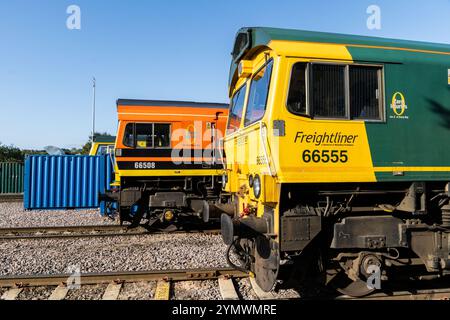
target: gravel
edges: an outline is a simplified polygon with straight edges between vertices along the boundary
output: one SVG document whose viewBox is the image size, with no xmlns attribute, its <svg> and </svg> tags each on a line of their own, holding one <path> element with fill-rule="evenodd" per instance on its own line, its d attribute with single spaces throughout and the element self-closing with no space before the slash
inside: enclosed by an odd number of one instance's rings
<svg viewBox="0 0 450 320">
<path fill-rule="evenodd" d="M 25 211 L 22 203 L 0 203 L 0 228 L 29 227 L 49 226 L 96 225 L 115 224 L 118 223 L 106 217 L 102 217 L 99 209 L 75 210 L 47 210 Z"/>
<path fill-rule="evenodd" d="M 75 289 L 69 290 L 69 291 L 66 296 L 65 300 L 101 300 L 105 291 L 108 285 L 104 284 L 100 284 L 102 285 L 89 285 L 83 286 L 79 289 Z"/>
<path fill-rule="evenodd" d="M 48 300 L 52 292 L 55 288 L 56 287 L 25 287 L 19 295 L 17 299 L 18 300 Z"/>
<path fill-rule="evenodd" d="M 121 291 L 118 297 L 118 300 L 149 300 L 153 299 L 155 292 L 156 286 L 156 282 L 151 281 L 149 282 L 127 283 L 123 284 Z"/>
<path fill-rule="evenodd" d="M 81 273 L 143 270 L 153 270 L 228 267 L 224 255 L 226 248 L 220 235 L 196 234 L 153 234 L 140 236 L 67 239 L 23 240 L 8 240 L 0 241 L 0 275 L 39 274 L 54 274 L 67 273 L 69 268 L 79 268 Z"/>
<path fill-rule="evenodd" d="M 9 275 L 25 275 L 70 273 L 72 268 L 79 269 L 81 273 L 127 271 L 229 267 L 224 255 L 226 250 L 220 235 L 193 234 L 159 234 L 119 237 L 60 239 L 0 240 L 0 276 Z M 18 227 L 60 226 L 83 225 L 101 225 L 118 223 L 101 216 L 98 209 L 90 210 L 66 210 L 24 211 L 22 203 L 0 203 L 0 228 Z M 217 281 L 187 281 L 173 283 L 171 300 L 220 300 L 221 296 Z M 156 282 L 141 282 L 139 283 L 124 283 L 120 293 L 118 300 L 149 300 L 154 297 Z M 66 300 L 94 300 L 102 298 L 107 285 L 83 285 L 81 289 L 69 290 Z M 18 300 L 41 300 L 48 299 L 54 287 L 23 288 Z M 239 297 L 245 300 L 258 300 L 248 278 L 234 280 Z M 300 294 L 294 290 L 281 290 L 273 295 L 277 299 L 292 299 L 299 298 Z M 0 288 L 0 296 L 7 290 Z"/>
<path fill-rule="evenodd" d="M 241 278 L 236 281 L 236 290 L 240 299 L 247 300 L 258 300 L 258 298 L 254 292 L 251 285 L 250 280 L 247 278 Z"/>
<path fill-rule="evenodd" d="M 300 299 L 301 297 L 301 295 L 297 290 L 293 289 L 282 289 L 277 292 L 274 292 L 273 294 L 276 300 L 277 299 L 285 300 L 288 299 Z"/>
<path fill-rule="evenodd" d="M 221 296 L 218 283 L 216 280 L 208 280 L 204 281 L 189 281 L 177 282 L 173 284 L 172 289 L 171 300 L 220 300 Z"/>
<path fill-rule="evenodd" d="M 249 278 L 244 278 L 237 280 L 236 285 L 238 295 L 240 299 L 247 300 L 260 300 L 253 289 Z M 293 289 L 281 289 L 276 292 L 272 292 L 273 297 L 278 300 L 295 299 L 299 299 L 301 296 L 297 290 Z"/>
</svg>

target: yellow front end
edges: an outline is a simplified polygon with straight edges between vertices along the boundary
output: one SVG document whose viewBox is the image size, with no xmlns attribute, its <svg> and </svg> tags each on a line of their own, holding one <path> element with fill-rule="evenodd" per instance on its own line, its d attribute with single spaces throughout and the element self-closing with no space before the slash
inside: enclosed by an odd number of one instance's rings
<svg viewBox="0 0 450 320">
<path fill-rule="evenodd" d="M 278 209 L 282 184 L 350 182 L 376 182 L 364 121 L 330 120 L 311 119 L 295 115 L 288 111 L 286 106 L 292 69 L 295 64 L 301 62 L 341 63 L 346 64 L 352 63 L 352 58 L 344 45 L 307 43 L 283 41 L 273 41 L 268 48 L 249 60 L 242 61 L 239 70 L 240 76 L 232 91 L 232 99 L 245 91 L 242 115 L 238 125 L 231 115 L 228 127 L 229 131 L 224 140 L 224 147 L 227 158 L 227 170 L 228 182 L 224 190 L 236 195 L 235 200 L 238 204 L 238 215 L 256 213 L 256 217 L 261 217 L 270 210 L 274 215 L 274 234 L 278 233 Z M 246 118 L 249 114 L 248 105 L 252 95 L 252 82 L 259 77 L 258 73 L 268 64 L 272 64 L 272 70 L 264 115 L 254 123 L 246 124 Z M 261 191 L 255 196 L 254 179 L 259 179 Z M 301 54 L 312 58 L 295 58 Z M 230 124 L 233 120 L 234 126 Z"/>
</svg>

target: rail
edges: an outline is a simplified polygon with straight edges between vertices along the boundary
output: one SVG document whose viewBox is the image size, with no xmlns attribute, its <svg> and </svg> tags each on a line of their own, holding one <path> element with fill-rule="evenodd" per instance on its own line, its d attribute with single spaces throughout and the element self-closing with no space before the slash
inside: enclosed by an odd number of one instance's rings
<svg viewBox="0 0 450 320">
<path fill-rule="evenodd" d="M 0 240 L 40 239 L 57 238 L 71 238 L 94 237 L 130 236 L 145 235 L 165 234 L 169 233 L 174 234 L 199 233 L 210 234 L 220 234 L 220 229 L 194 229 L 178 230 L 170 232 L 155 229 L 151 229 L 145 226 L 141 226 L 131 229 L 127 226 L 121 225 L 92 225 L 90 226 L 60 226 L 38 227 L 10 228 L 0 228 Z"/>
</svg>

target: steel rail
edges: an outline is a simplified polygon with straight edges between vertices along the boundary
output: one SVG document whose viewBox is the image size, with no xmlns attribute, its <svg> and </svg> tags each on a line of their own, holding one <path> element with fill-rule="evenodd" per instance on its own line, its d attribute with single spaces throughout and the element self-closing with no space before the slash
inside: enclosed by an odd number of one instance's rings
<svg viewBox="0 0 450 320">
<path fill-rule="evenodd" d="M 204 229 L 180 230 L 169 232 L 147 229 L 143 226 L 131 229 L 126 226 L 116 225 L 99 225 L 95 226 L 76 226 L 36 227 L 14 228 L 0 228 L 0 240 L 11 240 L 34 239 L 68 238 L 97 237 L 128 236 L 159 234 L 180 234 L 193 233 L 216 234 L 220 233 L 220 230 L 216 229 Z"/>
<path fill-rule="evenodd" d="M 347 296 L 339 296 L 334 299 L 337 300 L 450 300 L 450 288 L 441 288 L 439 289 L 429 289 L 410 291 L 398 291 L 387 294 L 388 293 L 375 293 L 365 297 L 356 298 Z"/>
<path fill-rule="evenodd" d="M 88 273 L 80 275 L 80 284 L 85 285 L 102 284 L 114 282 L 119 283 L 127 283 L 162 280 L 171 281 L 212 280 L 220 278 L 218 277 L 238 278 L 248 277 L 248 274 L 229 268 L 212 268 L 210 269 L 191 269 L 169 270 L 133 271 L 118 272 L 98 273 Z M 74 275 L 68 274 L 57 274 L 53 275 L 26 275 L 0 276 L 0 288 L 25 287 L 52 286 L 57 286 L 63 284 L 70 285 Z"/>
<path fill-rule="evenodd" d="M 0 194 L 0 203 L 18 202 L 22 202 L 23 200 L 23 194 Z"/>
</svg>

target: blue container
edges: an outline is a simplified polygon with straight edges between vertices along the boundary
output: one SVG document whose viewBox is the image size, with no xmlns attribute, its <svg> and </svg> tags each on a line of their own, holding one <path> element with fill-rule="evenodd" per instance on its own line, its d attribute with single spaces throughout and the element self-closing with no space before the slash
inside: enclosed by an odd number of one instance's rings
<svg viewBox="0 0 450 320">
<path fill-rule="evenodd" d="M 108 155 L 104 156 L 45 156 L 29 156 L 25 162 L 24 193 L 24 208 L 28 210 L 45 209 L 68 209 L 97 208 L 101 206 L 98 199 L 98 194 L 103 193 L 110 188 L 110 184 L 113 178 L 113 168 L 111 159 Z"/>
</svg>

